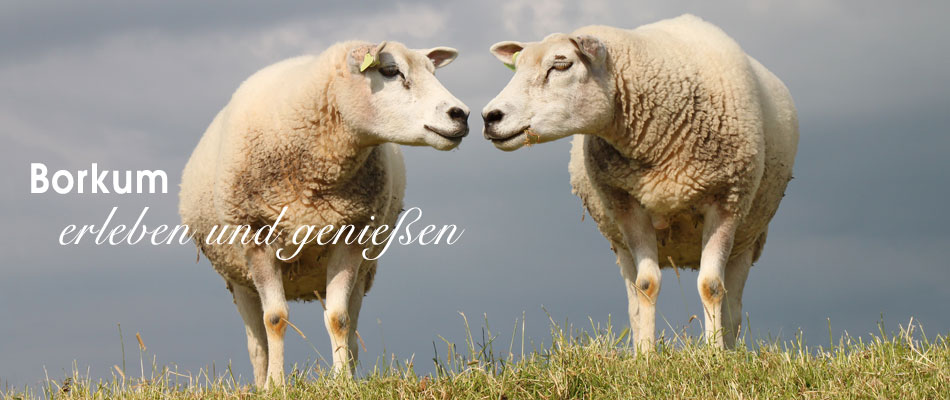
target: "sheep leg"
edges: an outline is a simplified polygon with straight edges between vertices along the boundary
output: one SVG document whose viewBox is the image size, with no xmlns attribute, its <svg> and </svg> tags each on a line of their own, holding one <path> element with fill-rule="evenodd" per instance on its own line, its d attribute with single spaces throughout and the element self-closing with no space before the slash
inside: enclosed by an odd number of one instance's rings
<svg viewBox="0 0 950 400">
<path fill-rule="evenodd" d="M 333 368 L 334 372 L 352 376 L 355 365 L 351 360 L 351 349 L 350 340 L 355 322 L 350 316 L 350 310 L 351 296 L 356 288 L 359 276 L 359 268 L 362 262 L 361 248 L 357 246 L 337 246 L 333 251 L 327 269 L 327 284 L 326 307 L 324 318 L 333 349 Z"/>
<path fill-rule="evenodd" d="M 649 213 L 631 198 L 620 204 L 615 204 L 613 212 L 628 248 L 630 249 L 636 273 L 636 280 L 633 288 L 637 293 L 637 308 L 638 322 L 635 342 L 638 350 L 648 351 L 653 349 L 655 338 L 655 321 L 656 303 L 661 285 L 661 274 L 658 262 L 656 234 Z"/>
<path fill-rule="evenodd" d="M 705 323 L 705 338 L 707 342 L 718 348 L 723 348 L 723 330 L 722 305 L 726 290 L 724 272 L 731 253 L 736 226 L 734 218 L 726 213 L 714 204 L 707 209 L 704 216 L 703 242 L 697 286 L 704 307 Z"/>
<path fill-rule="evenodd" d="M 628 311 L 630 327 L 630 337 L 636 338 L 639 331 L 639 306 L 638 293 L 635 286 L 637 273 L 636 265 L 630 251 L 624 246 L 619 246 L 616 244 L 612 244 L 617 256 L 617 262 L 620 268 L 620 271 L 625 283 L 625 287 L 627 291 L 628 303 Z"/>
<path fill-rule="evenodd" d="M 271 384 L 279 386 L 283 384 L 283 376 L 284 336 L 287 326 L 288 308 L 284 291 L 281 271 L 276 259 L 266 246 L 248 246 L 246 250 L 247 263 L 251 273 L 252 280 L 261 299 L 264 325 L 266 330 L 268 355 L 267 372 L 267 380 L 264 385 L 264 389 L 269 388 Z"/>
<path fill-rule="evenodd" d="M 739 329 L 742 318 L 742 296 L 744 287 L 752 262 L 753 251 L 750 249 L 735 257 L 727 263 L 725 273 L 725 285 L 726 291 L 723 309 L 724 316 L 723 323 L 723 339 L 725 348 L 730 349 L 735 348 L 735 342 L 740 334 Z"/>
<path fill-rule="evenodd" d="M 349 354 L 351 358 L 351 368 L 354 369 L 358 360 L 359 354 L 359 338 L 357 337 L 358 321 L 365 290 L 365 283 L 361 274 L 360 277 L 355 283 L 349 298 L 348 309 L 348 315 L 350 324 L 349 337 Z"/>
<path fill-rule="evenodd" d="M 266 384 L 267 374 L 268 352 L 266 331 L 263 318 L 263 311 L 260 297 L 252 289 L 231 283 L 229 287 L 231 288 L 235 303 L 244 322 L 247 338 L 247 343 L 250 359 L 253 369 L 255 386 L 262 387 Z"/>
</svg>

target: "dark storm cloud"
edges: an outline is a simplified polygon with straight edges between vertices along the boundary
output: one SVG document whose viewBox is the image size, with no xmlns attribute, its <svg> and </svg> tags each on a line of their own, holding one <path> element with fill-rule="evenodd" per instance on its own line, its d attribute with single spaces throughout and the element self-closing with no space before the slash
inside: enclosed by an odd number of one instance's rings
<svg viewBox="0 0 950 400">
<path fill-rule="evenodd" d="M 215 32 L 253 30 L 285 20 L 306 16 L 326 18 L 351 16 L 363 9 L 372 9 L 387 3 L 376 1 L 342 2 L 331 7 L 309 2 L 288 2 L 266 6 L 254 1 L 209 1 L 197 3 L 156 1 L 135 2 L 113 1 L 69 2 L 39 1 L 5 2 L 0 13 L 0 52 L 10 56 L 27 57 L 52 49 L 61 49 L 105 39 L 130 32 L 159 32 L 175 36 L 186 35 L 197 35 Z M 3 61 L 12 61 L 9 57 Z"/>
</svg>

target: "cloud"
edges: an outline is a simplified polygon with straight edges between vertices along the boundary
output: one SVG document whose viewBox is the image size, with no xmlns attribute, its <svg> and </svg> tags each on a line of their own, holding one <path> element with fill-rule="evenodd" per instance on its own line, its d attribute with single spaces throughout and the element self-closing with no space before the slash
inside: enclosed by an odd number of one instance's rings
<svg viewBox="0 0 950 400">
<path fill-rule="evenodd" d="M 397 4 L 394 9 L 382 9 L 372 13 L 360 12 L 345 18 L 327 17 L 307 18 L 282 22 L 281 24 L 247 35 L 251 39 L 249 45 L 253 54 L 262 59 L 271 59 L 296 53 L 318 53 L 334 42 L 351 38 L 373 41 L 390 40 L 394 37 L 406 37 L 416 39 L 430 39 L 446 28 L 447 14 L 428 5 L 418 4 Z"/>
<path fill-rule="evenodd" d="M 542 38 L 550 33 L 555 32 L 565 24 L 563 17 L 564 1 L 551 1 L 541 2 L 529 0 L 515 0 L 506 2 L 502 7 L 504 24 L 507 31 L 513 35 L 531 35 L 538 38 Z"/>
<path fill-rule="evenodd" d="M 143 153 L 151 151 L 184 154 L 192 140 L 169 140 L 182 137 L 197 138 L 214 111 L 209 107 L 220 108 L 238 83 L 258 68 L 286 57 L 307 53 L 318 53 L 334 42 L 357 37 L 372 40 L 399 37 L 427 40 L 446 28 L 446 13 L 428 5 L 398 5 L 392 8 L 354 13 L 346 17 L 307 15 L 245 30 L 201 31 L 196 34 L 173 33 L 150 29 L 134 29 L 87 42 L 75 43 L 65 48 L 53 47 L 19 60 L 8 59 L 0 67 L 0 87 L 6 95 L 0 101 L 0 120 L 3 124 L 3 135 L 11 139 L 11 145 L 74 163 L 77 158 L 116 162 L 130 158 L 144 163 Z"/>
</svg>

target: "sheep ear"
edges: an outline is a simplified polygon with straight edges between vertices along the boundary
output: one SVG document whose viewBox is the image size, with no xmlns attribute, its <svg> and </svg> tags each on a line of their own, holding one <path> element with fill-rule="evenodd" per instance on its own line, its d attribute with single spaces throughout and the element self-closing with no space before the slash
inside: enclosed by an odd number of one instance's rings
<svg viewBox="0 0 950 400">
<path fill-rule="evenodd" d="M 368 44 L 355 47 L 350 53 L 348 63 L 353 71 L 362 72 L 368 69 L 379 65 L 379 55 L 388 42 L 384 41 L 376 45 Z"/>
<path fill-rule="evenodd" d="M 497 58 L 510 68 L 514 69 L 515 65 L 515 54 L 521 52 L 525 46 L 522 42 L 508 41 L 504 41 L 495 44 L 490 48 L 490 52 Z"/>
<path fill-rule="evenodd" d="M 600 64 L 603 63 L 606 58 L 606 48 L 603 43 L 596 37 L 588 35 L 578 35 L 570 38 L 571 42 L 578 48 L 579 52 L 591 62 Z"/>
<path fill-rule="evenodd" d="M 387 45 L 387 41 L 382 41 L 371 51 L 371 55 L 378 59 L 379 55 L 385 47 Z"/>
<path fill-rule="evenodd" d="M 436 69 L 446 66 L 455 60 L 458 56 L 458 52 L 456 49 L 448 47 L 437 47 L 429 49 L 424 49 L 416 50 L 424 55 L 431 60 Z"/>
</svg>

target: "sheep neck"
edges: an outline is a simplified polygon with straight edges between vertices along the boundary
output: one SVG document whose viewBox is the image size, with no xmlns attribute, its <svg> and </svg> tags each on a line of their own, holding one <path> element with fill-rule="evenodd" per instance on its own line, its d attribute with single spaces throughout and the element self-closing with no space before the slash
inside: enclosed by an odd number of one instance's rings
<svg viewBox="0 0 950 400">
<path fill-rule="evenodd" d="M 628 39 L 625 43 L 607 42 L 608 52 L 619 56 L 610 58 L 607 64 L 608 75 L 615 79 L 611 83 L 615 92 L 615 113 L 612 123 L 598 135 L 641 169 L 661 169 L 671 163 L 676 155 L 697 144 L 697 138 L 692 135 L 691 129 L 698 116 L 705 112 L 701 108 L 702 88 L 697 77 L 689 72 L 667 67 L 663 61 L 670 58 L 662 46 L 653 45 L 634 34 L 632 39 Z"/>
<path fill-rule="evenodd" d="M 311 93 L 322 93 L 313 104 L 313 110 L 306 114 L 314 117 L 305 123 L 309 128 L 307 134 L 311 139 L 298 142 L 310 144 L 303 150 L 309 160 L 308 165 L 301 165 L 298 176 L 306 188 L 316 191 L 332 190 L 351 181 L 362 168 L 373 151 L 378 147 L 361 145 L 357 133 L 352 131 L 344 121 L 341 113 L 333 100 L 328 79 L 315 83 L 316 88 L 307 90 Z"/>
</svg>

